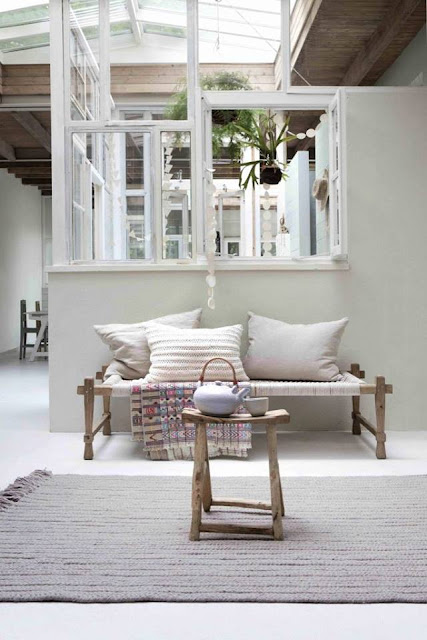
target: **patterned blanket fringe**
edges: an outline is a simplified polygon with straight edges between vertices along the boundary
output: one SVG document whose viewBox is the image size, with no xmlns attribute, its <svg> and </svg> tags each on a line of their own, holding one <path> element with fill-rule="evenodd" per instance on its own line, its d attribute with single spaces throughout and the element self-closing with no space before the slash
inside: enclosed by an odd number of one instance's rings
<svg viewBox="0 0 427 640">
<path fill-rule="evenodd" d="M 0 494 L 0 511 L 6 510 L 9 507 L 15 503 L 19 502 L 19 500 L 32 492 L 36 489 L 46 480 L 52 476 L 52 472 L 45 470 L 34 470 L 32 473 L 25 477 L 19 477 L 4 490 Z"/>
</svg>

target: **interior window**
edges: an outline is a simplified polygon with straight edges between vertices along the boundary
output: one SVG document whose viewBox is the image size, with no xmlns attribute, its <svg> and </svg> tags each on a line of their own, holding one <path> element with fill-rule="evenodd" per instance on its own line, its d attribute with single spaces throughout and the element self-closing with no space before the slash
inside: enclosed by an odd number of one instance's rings
<svg viewBox="0 0 427 640">
<path fill-rule="evenodd" d="M 226 126 L 218 123 L 218 116 L 212 111 L 212 157 L 215 208 L 216 214 L 216 255 L 225 258 L 246 257 L 279 258 L 329 254 L 329 120 L 326 111 L 235 110 Z M 283 141 L 274 147 L 281 134 Z"/>
</svg>

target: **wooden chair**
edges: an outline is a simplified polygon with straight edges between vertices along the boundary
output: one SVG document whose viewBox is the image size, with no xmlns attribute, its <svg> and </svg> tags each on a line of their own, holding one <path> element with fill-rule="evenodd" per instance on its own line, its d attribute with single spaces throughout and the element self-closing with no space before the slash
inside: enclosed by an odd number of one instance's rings
<svg viewBox="0 0 427 640">
<path fill-rule="evenodd" d="M 40 350 L 46 352 L 48 349 L 48 329 L 46 328 L 43 338 L 40 345 Z M 35 311 L 40 312 L 41 308 L 40 301 L 36 301 L 35 304 Z M 36 324 L 37 334 L 38 334 L 41 328 L 41 321 L 37 319 Z"/>
<path fill-rule="evenodd" d="M 20 300 L 20 335 L 19 358 L 21 360 L 26 358 L 26 349 L 34 347 L 34 343 L 28 343 L 27 338 L 28 334 L 35 334 L 37 335 L 40 329 L 41 324 L 38 320 L 35 327 L 28 327 L 27 318 L 27 311 L 26 300 Z M 35 304 L 35 310 L 40 312 L 40 303 L 38 300 Z"/>
</svg>

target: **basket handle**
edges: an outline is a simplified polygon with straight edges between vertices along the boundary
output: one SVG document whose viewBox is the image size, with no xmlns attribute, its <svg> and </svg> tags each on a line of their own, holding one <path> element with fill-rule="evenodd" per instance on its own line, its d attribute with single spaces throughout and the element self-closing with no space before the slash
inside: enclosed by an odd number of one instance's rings
<svg viewBox="0 0 427 640">
<path fill-rule="evenodd" d="M 208 365 L 212 362 L 216 360 L 220 360 L 224 362 L 230 366 L 232 370 L 233 376 L 233 384 L 238 385 L 237 377 L 236 374 L 235 369 L 231 362 L 230 362 L 224 358 L 220 357 L 215 357 L 207 361 L 203 367 L 199 380 L 202 385 L 204 381 L 205 372 Z"/>
</svg>

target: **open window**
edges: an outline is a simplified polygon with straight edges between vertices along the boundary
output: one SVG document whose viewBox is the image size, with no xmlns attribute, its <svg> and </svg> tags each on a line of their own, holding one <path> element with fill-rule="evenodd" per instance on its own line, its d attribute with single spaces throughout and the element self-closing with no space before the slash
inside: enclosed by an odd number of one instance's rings
<svg viewBox="0 0 427 640">
<path fill-rule="evenodd" d="M 338 92 L 329 106 L 322 109 L 281 108 L 261 109 L 218 109 L 218 102 L 205 115 L 206 180 L 211 180 L 214 187 L 213 199 L 215 215 L 215 255 L 223 261 L 236 260 L 284 261 L 320 258 L 343 258 L 346 253 L 345 205 L 342 185 L 343 171 L 343 96 Z M 269 152 L 260 143 L 260 129 L 267 143 L 271 139 L 268 127 L 272 128 L 276 139 L 282 134 L 283 142 Z"/>
</svg>

